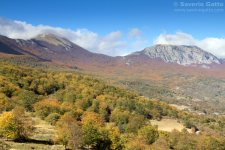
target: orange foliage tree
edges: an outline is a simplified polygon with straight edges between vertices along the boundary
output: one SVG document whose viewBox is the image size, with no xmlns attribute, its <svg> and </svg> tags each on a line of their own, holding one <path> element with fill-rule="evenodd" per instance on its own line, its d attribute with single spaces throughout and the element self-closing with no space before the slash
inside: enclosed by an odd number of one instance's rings
<svg viewBox="0 0 225 150">
<path fill-rule="evenodd" d="M 100 127 L 104 126 L 104 121 L 99 115 L 99 114 L 92 112 L 88 112 L 82 116 L 81 122 L 83 125 L 89 122 L 93 122 L 91 123 L 96 127 Z"/>
</svg>

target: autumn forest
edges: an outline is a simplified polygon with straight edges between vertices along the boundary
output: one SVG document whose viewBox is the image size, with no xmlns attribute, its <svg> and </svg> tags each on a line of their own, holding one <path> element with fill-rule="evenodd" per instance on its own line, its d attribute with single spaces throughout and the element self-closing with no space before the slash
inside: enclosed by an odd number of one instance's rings
<svg viewBox="0 0 225 150">
<path fill-rule="evenodd" d="M 0 125 L 0 133 L 1 139 L 13 140 L 15 142 L 30 142 L 34 129 L 32 122 L 32 117 L 38 117 L 54 127 L 54 138 L 47 142 L 50 144 L 60 144 L 69 149 L 118 149 L 130 150 L 157 149 L 225 149 L 225 144 L 224 132 L 225 118 L 219 118 L 207 117 L 195 114 L 182 112 L 174 107 L 157 100 L 147 99 L 133 92 L 125 90 L 121 88 L 108 85 L 101 81 L 92 77 L 69 73 L 61 73 L 56 71 L 48 72 L 41 70 L 27 68 L 11 64 L 4 61 L 0 61 L 0 108 L 1 112 Z M 169 118 L 182 124 L 186 127 L 179 131 L 175 129 L 170 132 L 159 130 L 156 125 L 151 124 L 150 120 L 160 120 L 164 118 Z M 3 140 L 3 144 L 8 145 Z"/>
</svg>

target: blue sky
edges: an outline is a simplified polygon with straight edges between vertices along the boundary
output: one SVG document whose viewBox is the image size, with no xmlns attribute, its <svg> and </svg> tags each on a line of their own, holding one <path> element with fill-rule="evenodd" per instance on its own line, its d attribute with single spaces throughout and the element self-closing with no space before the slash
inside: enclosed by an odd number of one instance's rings
<svg viewBox="0 0 225 150">
<path fill-rule="evenodd" d="M 37 34 L 40 34 L 45 31 L 53 33 L 59 36 L 67 38 L 73 42 L 93 52 L 101 53 L 114 56 L 117 55 L 123 55 L 157 44 L 192 45 L 196 45 L 210 52 L 219 57 L 225 57 L 225 7 L 225 0 L 219 0 L 187 1 L 181 0 L 63 0 L 22 0 L 18 1 L 14 0 L 0 0 L 0 34 L 13 38 L 21 38 L 26 39 Z"/>
</svg>

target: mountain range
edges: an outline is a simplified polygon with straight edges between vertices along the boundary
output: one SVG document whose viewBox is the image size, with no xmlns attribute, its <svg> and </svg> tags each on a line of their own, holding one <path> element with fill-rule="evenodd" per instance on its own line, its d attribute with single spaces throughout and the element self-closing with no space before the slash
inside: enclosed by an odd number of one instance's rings
<svg viewBox="0 0 225 150">
<path fill-rule="evenodd" d="M 206 104 L 210 106 L 215 106 L 215 101 L 219 101 L 222 105 L 225 97 L 225 61 L 195 46 L 177 45 L 166 45 L 158 44 L 130 54 L 125 56 L 121 56 L 113 57 L 101 54 L 92 53 L 64 38 L 58 37 L 49 33 L 44 33 L 26 40 L 18 39 L 13 39 L 0 35 L 0 59 L 19 65 L 22 65 L 27 67 L 68 72 L 73 72 L 90 75 L 99 78 L 109 84 L 119 86 L 129 90 L 134 91 L 144 96 L 157 99 L 158 98 L 169 101 L 178 100 L 183 103 L 190 99 L 186 98 L 189 96 L 192 97 L 192 102 L 188 101 L 188 104 L 206 101 Z"/>
<path fill-rule="evenodd" d="M 11 39 L 4 36 L 0 36 L 1 51 L 0 52 L 10 54 L 14 54 L 18 55 L 25 54 L 31 55 L 37 57 L 35 58 L 51 61 L 59 61 L 65 63 L 72 58 L 72 61 L 81 61 L 87 63 L 98 63 L 102 64 L 115 62 L 122 58 L 128 58 L 131 56 L 136 56 L 140 57 L 147 56 L 150 58 L 160 58 L 163 62 L 170 63 L 168 62 L 175 63 L 180 65 L 203 64 L 210 64 L 214 63 L 221 64 L 221 60 L 220 60 L 215 56 L 210 53 L 203 50 L 195 46 L 187 46 L 183 45 L 179 46 L 173 45 L 166 45 L 158 44 L 154 46 L 145 48 L 144 50 L 132 53 L 124 57 L 116 56 L 118 57 L 112 57 L 100 54 L 92 53 L 75 44 L 64 38 L 61 38 L 49 33 L 45 33 L 32 37 L 28 40 L 16 39 Z M 129 61 L 132 62 L 132 59 L 125 63 L 130 65 Z"/>
</svg>

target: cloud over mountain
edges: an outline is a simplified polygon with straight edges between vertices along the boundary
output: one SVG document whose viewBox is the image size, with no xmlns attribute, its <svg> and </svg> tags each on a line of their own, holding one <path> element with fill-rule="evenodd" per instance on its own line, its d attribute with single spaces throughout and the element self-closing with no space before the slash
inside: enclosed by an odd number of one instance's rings
<svg viewBox="0 0 225 150">
<path fill-rule="evenodd" d="M 121 31 L 112 32 L 107 35 L 104 37 L 99 36 L 98 34 L 90 31 L 86 29 L 77 29 L 77 31 L 73 31 L 69 29 L 65 29 L 58 27 L 54 27 L 43 25 L 34 26 L 25 22 L 17 21 L 15 21 L 1 17 L 0 18 L 0 34 L 3 35 L 7 36 L 11 38 L 27 39 L 42 33 L 47 32 L 63 38 L 65 38 L 92 52 L 110 55 L 113 56 L 119 55 L 123 55 L 124 53 L 125 48 L 127 47 L 128 43 L 127 41 L 122 41 L 121 39 L 122 35 Z"/>
<path fill-rule="evenodd" d="M 45 25 L 40 25 L 34 26 L 34 25 L 19 21 L 7 19 L 0 16 L 0 34 L 12 38 L 27 39 L 42 33 L 47 32 L 63 38 L 65 38 L 78 45 L 92 52 L 104 54 L 112 56 L 122 56 L 129 53 L 136 51 L 142 50 L 151 45 L 147 44 L 152 40 L 144 38 L 144 33 L 137 28 L 128 29 L 130 31 L 126 34 L 124 34 L 120 31 L 114 31 L 110 33 L 103 37 L 98 35 L 98 33 L 93 32 L 86 29 L 78 29 L 75 31 L 69 29 L 65 29 L 58 27 L 53 27 Z M 194 45 L 199 47 L 215 55 L 220 58 L 225 57 L 225 38 L 220 38 L 208 37 L 202 40 L 198 40 L 188 34 L 181 32 L 176 32 L 176 34 L 167 34 L 164 32 L 157 37 L 153 42 L 153 44 L 160 44 L 183 45 Z M 124 39 L 127 37 L 126 41 Z"/>
<path fill-rule="evenodd" d="M 194 45 L 199 47 L 206 51 L 210 52 L 211 53 L 220 58 L 225 57 L 225 38 L 218 38 L 208 37 L 202 40 L 198 40 L 193 38 L 191 35 L 181 32 L 175 32 L 177 33 L 172 35 L 170 34 L 166 34 L 166 32 L 165 32 L 161 34 L 154 40 L 154 44 L 163 44 L 180 45 Z"/>
</svg>

